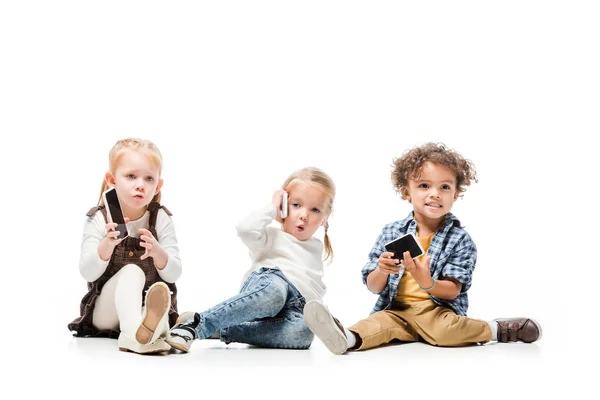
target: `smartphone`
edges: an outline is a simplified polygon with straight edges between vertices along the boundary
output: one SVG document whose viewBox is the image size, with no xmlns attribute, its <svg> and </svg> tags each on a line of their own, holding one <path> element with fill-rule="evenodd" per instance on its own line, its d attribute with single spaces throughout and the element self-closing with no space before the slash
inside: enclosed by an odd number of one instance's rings
<svg viewBox="0 0 600 400">
<path fill-rule="evenodd" d="M 398 238 L 392 241 L 385 244 L 385 249 L 390 252 L 394 252 L 394 258 L 401 260 L 403 259 L 403 254 L 405 251 L 409 251 L 411 256 L 413 259 L 420 256 L 424 254 L 424 251 L 419 242 L 413 233 L 409 233 Z"/>
<path fill-rule="evenodd" d="M 128 236 L 128 232 L 124 217 L 115 188 L 110 188 L 103 193 L 103 197 L 107 212 L 109 222 L 118 223 L 116 230 L 120 232 L 119 239 L 124 238 Z"/>
<path fill-rule="evenodd" d="M 288 194 L 285 190 L 283 193 L 281 207 L 281 218 L 284 219 L 287 217 L 288 213 Z"/>
</svg>

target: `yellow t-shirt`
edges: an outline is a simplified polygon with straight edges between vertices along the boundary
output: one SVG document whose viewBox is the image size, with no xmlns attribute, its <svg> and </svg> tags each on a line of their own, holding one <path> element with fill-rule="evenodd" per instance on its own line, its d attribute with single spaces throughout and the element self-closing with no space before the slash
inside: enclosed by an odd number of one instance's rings
<svg viewBox="0 0 600 400">
<path fill-rule="evenodd" d="M 397 294 L 395 298 L 395 302 L 400 303 L 411 303 L 426 300 L 430 298 L 428 292 L 427 292 L 420 288 L 418 284 L 409 272 L 405 271 L 399 283 Z M 417 238 L 424 251 L 423 255 L 417 258 L 420 262 L 424 262 L 425 257 L 428 253 L 428 249 L 436 232 L 434 232 L 427 237 L 419 237 Z"/>
</svg>

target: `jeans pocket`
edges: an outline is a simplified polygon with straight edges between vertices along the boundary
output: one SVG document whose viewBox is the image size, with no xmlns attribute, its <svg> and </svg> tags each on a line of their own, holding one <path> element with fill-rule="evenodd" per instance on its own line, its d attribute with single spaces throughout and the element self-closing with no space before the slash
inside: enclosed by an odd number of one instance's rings
<svg viewBox="0 0 600 400">
<path fill-rule="evenodd" d="M 254 271 L 249 274 L 240 290 L 240 293 L 246 290 L 251 281 L 253 280 L 257 273 L 257 271 Z"/>
</svg>

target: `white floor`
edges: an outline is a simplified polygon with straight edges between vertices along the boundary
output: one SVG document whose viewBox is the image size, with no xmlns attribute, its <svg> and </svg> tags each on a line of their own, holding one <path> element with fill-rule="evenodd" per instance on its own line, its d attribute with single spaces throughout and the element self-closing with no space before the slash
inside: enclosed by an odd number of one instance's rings
<svg viewBox="0 0 600 400">
<path fill-rule="evenodd" d="M 580 364 L 570 364 L 568 353 L 576 348 L 560 341 L 550 332 L 537 344 L 492 344 L 462 348 L 438 348 L 419 343 L 390 345 L 367 351 L 334 356 L 317 340 L 308 351 L 260 349 L 238 344 L 227 345 L 217 340 L 197 341 L 189 354 L 174 352 L 164 355 L 144 356 L 118 351 L 116 340 L 70 337 L 66 329 L 52 338 L 24 349 L 12 344 L 8 352 L 14 356 L 8 365 L 8 391 L 31 395 L 59 395 L 61 399 L 82 398 L 86 399 L 105 398 L 161 398 L 185 395 L 195 399 L 208 397 L 241 398 L 320 398 L 325 395 L 350 398 L 365 397 L 372 398 L 435 397 L 463 399 L 488 398 L 545 398 L 551 395 L 576 395 L 580 398 L 594 398 L 588 394 L 593 382 L 574 372 L 583 370 Z"/>
<path fill-rule="evenodd" d="M 598 131 L 600 7 L 597 2 L 504 1 L 419 2 L 285 1 L 162 2 L 0 1 L 0 98 L 1 244 L 0 399 L 224 399 L 269 398 L 402 400 L 407 399 L 597 399 L 598 374 L 597 241 Z M 95 204 L 111 146 L 128 136 L 148 138 L 158 145 L 165 160 L 163 202 L 173 213 L 185 272 L 177 283 L 180 310 L 203 310 L 236 293 L 250 260 L 234 229 L 241 217 L 268 202 L 290 172 L 305 166 L 316 165 L 334 177 L 338 191 L 329 230 L 336 257 L 326 271 L 327 303 L 340 321 L 350 324 L 367 315 L 377 298 L 362 285 L 360 271 L 383 225 L 406 216 L 411 204 L 400 200 L 390 184 L 390 165 L 404 150 L 428 141 L 443 142 L 474 162 L 480 179 L 452 209 L 478 244 L 478 260 L 470 293 L 469 317 L 487 319 L 522 315 L 534 317 L 544 326 L 544 338 L 537 344 L 497 344 L 464 348 L 436 348 L 423 344 L 394 345 L 335 357 L 317 340 L 309 351 L 265 350 L 211 341 L 197 342 L 189 354 L 143 356 L 118 351 L 114 339 L 74 339 L 65 326 L 76 316 L 87 285 L 77 271 L 84 214 Z"/>
</svg>

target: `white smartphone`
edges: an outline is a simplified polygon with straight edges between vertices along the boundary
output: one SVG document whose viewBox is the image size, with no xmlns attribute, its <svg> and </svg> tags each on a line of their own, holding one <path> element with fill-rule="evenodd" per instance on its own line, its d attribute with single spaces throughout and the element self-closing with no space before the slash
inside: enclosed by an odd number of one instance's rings
<svg viewBox="0 0 600 400">
<path fill-rule="evenodd" d="M 409 233 L 398 238 L 392 241 L 385 244 L 385 249 L 390 252 L 394 252 L 394 258 L 401 260 L 403 259 L 403 254 L 405 251 L 409 251 L 411 256 L 413 259 L 420 256 L 424 254 L 424 251 L 419 242 L 413 233 Z"/>
<path fill-rule="evenodd" d="M 287 217 L 288 213 L 288 194 L 285 190 L 283 193 L 281 207 L 281 211 L 280 209 L 281 214 L 281 218 L 284 219 Z"/>
<path fill-rule="evenodd" d="M 103 197 L 107 212 L 109 222 L 118 223 L 116 230 L 120 232 L 119 239 L 124 238 L 128 236 L 128 232 L 124 217 L 115 188 L 110 188 L 103 193 Z"/>
</svg>

